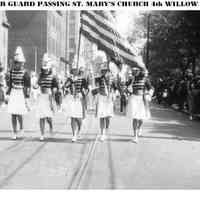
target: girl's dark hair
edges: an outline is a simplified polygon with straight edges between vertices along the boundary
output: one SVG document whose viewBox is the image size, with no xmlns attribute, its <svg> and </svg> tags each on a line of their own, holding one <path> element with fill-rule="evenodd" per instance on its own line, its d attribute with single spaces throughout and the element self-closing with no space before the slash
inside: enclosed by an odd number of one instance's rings
<svg viewBox="0 0 200 200">
<path fill-rule="evenodd" d="M 138 79 L 143 79 L 145 76 L 145 72 L 142 70 L 141 70 L 138 75 Z"/>
<path fill-rule="evenodd" d="M 45 69 L 41 68 L 41 73 L 40 74 L 41 76 L 48 75 L 52 73 L 52 69 Z"/>
</svg>

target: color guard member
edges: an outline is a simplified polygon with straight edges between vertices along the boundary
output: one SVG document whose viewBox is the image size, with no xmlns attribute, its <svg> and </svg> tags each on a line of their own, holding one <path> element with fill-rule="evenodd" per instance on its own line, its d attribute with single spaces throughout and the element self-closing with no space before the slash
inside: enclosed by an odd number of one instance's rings
<svg viewBox="0 0 200 200">
<path fill-rule="evenodd" d="M 150 111 L 148 103 L 151 99 L 152 93 L 152 88 L 147 78 L 147 71 L 143 70 L 135 70 L 134 68 L 132 79 L 129 79 L 127 86 L 131 87 L 131 92 L 129 89 L 130 94 L 128 102 L 127 113 L 128 117 L 129 117 L 133 120 L 132 125 L 133 123 L 133 129 L 134 135 L 133 142 L 137 143 L 138 142 L 138 138 L 141 134 L 141 128 L 143 121 L 143 120 L 151 118 L 150 117 Z"/>
<path fill-rule="evenodd" d="M 80 133 L 82 125 L 82 121 L 85 117 L 86 113 L 85 107 L 85 101 L 84 99 L 88 92 L 88 85 L 86 80 L 82 75 L 82 71 L 77 69 L 78 68 L 73 68 L 72 71 L 73 76 L 71 80 L 70 89 L 71 87 L 71 94 L 72 96 L 70 104 L 71 104 L 70 113 L 71 120 L 72 134 L 73 132 L 72 142 L 76 142 L 77 140 L 77 136 L 80 137 Z"/>
<path fill-rule="evenodd" d="M 45 53 L 43 57 L 43 61 L 41 71 L 38 82 L 39 88 L 40 86 L 40 94 L 38 98 L 37 109 L 37 113 L 38 117 L 40 120 L 40 127 L 41 135 L 40 140 L 42 141 L 44 140 L 45 126 L 45 122 L 46 120 L 49 125 L 51 135 L 53 133 L 53 129 L 52 118 L 54 113 L 55 99 L 55 92 L 57 91 L 58 87 L 57 80 L 55 76 L 52 72 L 52 63 L 50 58 L 49 58 L 47 53 Z"/>
<path fill-rule="evenodd" d="M 17 47 L 14 58 L 14 65 L 9 74 L 9 82 L 8 88 L 7 95 L 9 95 L 8 106 L 8 111 L 12 116 L 13 137 L 13 139 L 17 139 L 17 122 L 19 122 L 20 132 L 21 133 L 23 133 L 24 129 L 23 124 L 23 115 L 27 113 L 30 108 L 28 106 L 27 98 L 29 98 L 31 83 L 29 74 L 25 71 L 24 66 L 25 61 L 26 61 L 21 47 Z"/>
<path fill-rule="evenodd" d="M 97 84 L 99 87 L 99 92 L 96 96 L 97 100 L 96 111 L 96 115 L 98 119 L 99 117 L 100 123 L 101 135 L 100 140 L 103 141 L 104 141 L 108 132 L 110 124 L 110 118 L 113 116 L 114 112 L 114 105 L 113 103 L 114 99 L 113 84 L 108 67 L 107 66 L 107 62 L 105 63 L 103 63 L 101 67 L 101 76 L 96 80 Z"/>
</svg>

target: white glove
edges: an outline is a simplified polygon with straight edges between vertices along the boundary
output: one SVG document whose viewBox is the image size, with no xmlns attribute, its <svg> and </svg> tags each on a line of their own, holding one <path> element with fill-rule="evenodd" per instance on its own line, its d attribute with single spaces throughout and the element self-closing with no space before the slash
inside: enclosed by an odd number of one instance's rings
<svg viewBox="0 0 200 200">
<path fill-rule="evenodd" d="M 5 96 L 5 101 L 8 102 L 9 102 L 9 100 L 10 96 L 8 95 Z"/>
</svg>

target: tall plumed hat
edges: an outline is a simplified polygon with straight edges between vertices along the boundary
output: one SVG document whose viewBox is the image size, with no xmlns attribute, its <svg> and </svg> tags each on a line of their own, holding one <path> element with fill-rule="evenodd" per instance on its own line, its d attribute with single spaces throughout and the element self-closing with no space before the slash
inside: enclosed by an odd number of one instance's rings
<svg viewBox="0 0 200 200">
<path fill-rule="evenodd" d="M 19 45 L 16 49 L 14 56 L 14 61 L 16 62 L 20 62 L 25 63 L 26 61 L 25 57 L 24 56 L 22 48 L 21 48 Z"/>
<path fill-rule="evenodd" d="M 45 53 L 43 56 L 42 63 L 42 68 L 44 69 L 48 69 L 52 67 L 52 65 L 51 61 L 52 61 L 48 54 L 49 53 Z"/>
<path fill-rule="evenodd" d="M 109 70 L 107 63 L 105 62 L 106 63 L 102 63 L 100 69 L 101 71 L 105 70 Z"/>
</svg>

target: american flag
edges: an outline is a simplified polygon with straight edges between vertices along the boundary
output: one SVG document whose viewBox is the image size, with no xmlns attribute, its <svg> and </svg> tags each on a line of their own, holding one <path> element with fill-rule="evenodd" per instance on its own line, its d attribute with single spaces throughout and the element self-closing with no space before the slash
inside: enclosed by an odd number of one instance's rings
<svg viewBox="0 0 200 200">
<path fill-rule="evenodd" d="M 127 41 L 123 39 L 123 38 L 116 29 L 115 26 L 115 22 L 113 17 L 110 11 L 101 11 L 87 10 L 83 10 L 85 11 L 81 11 L 81 33 L 88 39 L 92 42 L 96 43 L 98 47 L 98 49 L 104 51 L 111 59 L 114 63 L 118 65 L 121 62 L 128 65 L 132 67 L 136 67 L 143 68 L 146 66 L 140 64 L 137 60 L 137 55 L 136 50 L 131 47 Z"/>
</svg>

